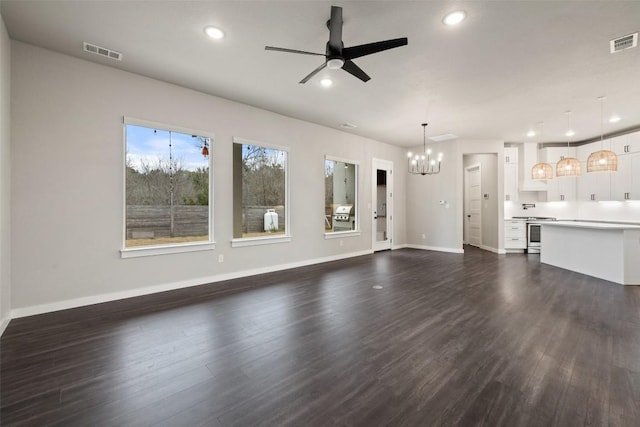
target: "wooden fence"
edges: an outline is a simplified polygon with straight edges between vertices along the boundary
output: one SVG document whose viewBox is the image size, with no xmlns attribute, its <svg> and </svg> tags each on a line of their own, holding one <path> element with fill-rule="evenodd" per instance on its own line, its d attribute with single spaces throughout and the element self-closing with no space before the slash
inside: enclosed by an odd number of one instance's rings
<svg viewBox="0 0 640 427">
<path fill-rule="evenodd" d="M 128 205 L 126 209 L 126 239 L 135 239 L 171 237 L 203 236 L 208 235 L 208 206 L 192 206 L 182 205 L 174 206 L 173 229 L 173 236 L 171 236 L 171 214 L 169 206 Z M 264 214 L 272 207 L 278 215 L 278 229 L 284 229 L 285 221 L 284 206 L 269 207 L 261 206 L 251 206 L 243 208 L 243 233 L 256 233 L 264 231 Z"/>
</svg>

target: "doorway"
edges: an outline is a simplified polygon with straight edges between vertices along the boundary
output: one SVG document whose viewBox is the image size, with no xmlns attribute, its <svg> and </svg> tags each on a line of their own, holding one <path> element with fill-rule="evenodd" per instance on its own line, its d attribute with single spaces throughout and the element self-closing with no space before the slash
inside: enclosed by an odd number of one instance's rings
<svg viewBox="0 0 640 427">
<path fill-rule="evenodd" d="M 480 163 L 465 167 L 464 192 L 465 196 L 464 207 L 464 219 L 463 242 L 472 246 L 481 247 L 482 243 L 482 216 L 481 167 Z"/>
<path fill-rule="evenodd" d="M 372 222 L 373 252 L 392 249 L 393 237 L 393 178 L 392 171 L 393 163 L 387 160 L 373 159 L 372 196 L 372 203 L 373 211 Z"/>
</svg>

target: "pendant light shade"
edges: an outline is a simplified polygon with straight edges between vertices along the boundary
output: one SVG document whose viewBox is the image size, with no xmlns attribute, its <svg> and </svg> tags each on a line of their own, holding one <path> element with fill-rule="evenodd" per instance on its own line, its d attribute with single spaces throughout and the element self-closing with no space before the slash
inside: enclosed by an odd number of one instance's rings
<svg viewBox="0 0 640 427">
<path fill-rule="evenodd" d="M 553 169 L 549 163 L 540 162 L 540 163 L 535 164 L 532 168 L 531 172 L 531 176 L 532 180 L 549 180 L 553 178 Z M 542 128 L 539 135 L 542 140 Z M 541 128 L 544 123 L 540 122 Z"/>
<path fill-rule="evenodd" d="M 617 171 L 618 161 L 617 155 L 612 151 L 606 150 L 602 147 L 603 141 L 603 105 L 605 97 L 603 96 L 598 98 L 601 104 L 601 150 L 591 153 L 587 160 L 587 172 L 613 172 Z"/>
<path fill-rule="evenodd" d="M 536 163 L 532 168 L 532 180 L 548 180 L 553 178 L 553 170 L 550 164 L 546 163 Z"/>
<path fill-rule="evenodd" d="M 613 172 L 617 171 L 618 161 L 617 155 L 613 152 L 608 150 L 600 150 L 590 154 L 587 161 L 587 172 Z"/>
<path fill-rule="evenodd" d="M 577 158 L 569 157 L 569 151 L 570 143 L 568 140 L 567 145 L 567 157 L 562 157 L 560 161 L 556 165 L 556 177 L 575 177 L 581 175 L 581 162 Z M 566 111 L 565 113 L 567 116 L 567 127 L 568 131 L 567 135 L 571 132 L 570 119 L 571 111 Z"/>
<path fill-rule="evenodd" d="M 576 158 L 567 157 L 563 157 L 556 165 L 556 177 L 562 177 L 581 176 L 581 165 L 580 161 Z"/>
</svg>

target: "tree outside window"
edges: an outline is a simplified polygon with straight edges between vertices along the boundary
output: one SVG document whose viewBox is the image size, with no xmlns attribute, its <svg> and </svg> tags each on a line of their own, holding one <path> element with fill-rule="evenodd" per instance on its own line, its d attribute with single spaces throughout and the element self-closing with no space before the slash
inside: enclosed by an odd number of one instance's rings
<svg viewBox="0 0 640 427">
<path fill-rule="evenodd" d="M 210 162 L 211 138 L 180 132 L 125 123 L 126 141 L 126 194 L 125 247 L 186 244 L 192 242 L 210 241 Z"/>
<path fill-rule="evenodd" d="M 234 238 L 261 238 L 287 235 L 288 214 L 287 203 L 287 163 L 288 153 L 286 149 L 274 148 L 250 141 L 235 138 L 233 155 L 234 181 L 233 185 L 234 191 Z"/>
</svg>

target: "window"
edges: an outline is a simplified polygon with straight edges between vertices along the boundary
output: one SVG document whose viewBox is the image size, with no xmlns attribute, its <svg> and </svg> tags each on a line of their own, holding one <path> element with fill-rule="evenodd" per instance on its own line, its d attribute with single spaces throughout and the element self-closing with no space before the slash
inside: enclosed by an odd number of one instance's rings
<svg viewBox="0 0 640 427">
<path fill-rule="evenodd" d="M 202 133 L 126 118 L 125 125 L 126 162 L 125 167 L 125 232 L 123 256 L 125 251 L 153 247 L 166 247 L 191 246 L 203 243 L 212 243 L 211 233 L 210 182 L 210 157 L 212 138 Z M 150 255 L 154 252 L 126 256 Z"/>
<path fill-rule="evenodd" d="M 271 146 L 260 143 L 239 138 L 234 138 L 233 151 L 233 215 L 234 229 L 232 246 L 239 246 L 268 243 L 279 241 L 289 241 L 288 176 L 288 152 L 286 148 Z"/>
<path fill-rule="evenodd" d="M 325 233 L 352 232 L 358 230 L 357 181 L 358 173 L 358 164 L 348 160 L 334 158 L 327 156 L 325 160 L 325 174 L 324 178 L 325 182 L 325 222 L 324 220 Z"/>
</svg>

